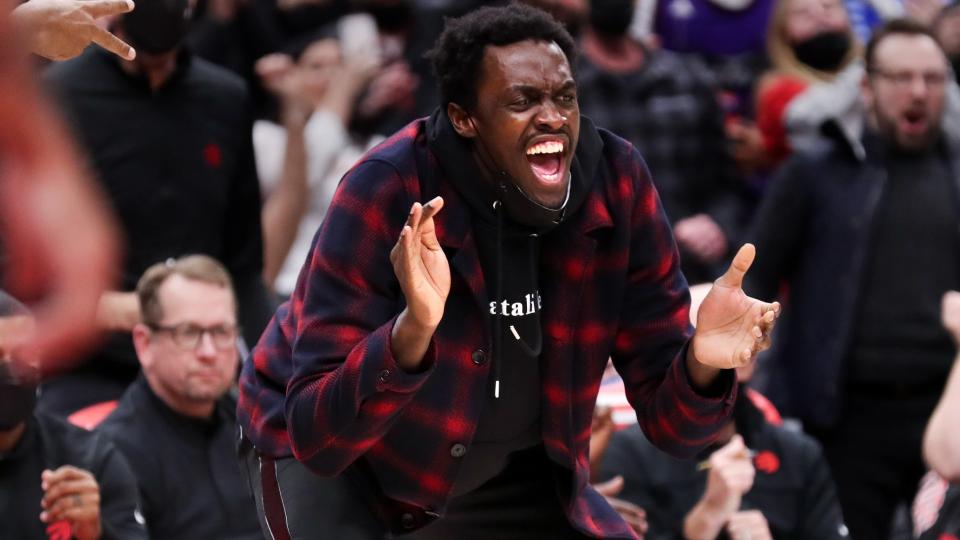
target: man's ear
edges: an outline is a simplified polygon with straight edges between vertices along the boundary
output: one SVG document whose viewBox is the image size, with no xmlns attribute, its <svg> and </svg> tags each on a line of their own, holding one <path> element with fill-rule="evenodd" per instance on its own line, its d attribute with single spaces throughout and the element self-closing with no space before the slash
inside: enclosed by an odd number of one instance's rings
<svg viewBox="0 0 960 540">
<path fill-rule="evenodd" d="M 460 105 L 450 102 L 447 107 L 447 114 L 456 132 L 461 136 L 470 139 L 476 137 L 477 133 L 476 127 L 470 114 L 463 108 Z"/>
<path fill-rule="evenodd" d="M 140 322 L 133 328 L 132 333 L 133 341 L 139 362 L 144 369 L 149 369 L 153 363 L 153 351 L 151 351 L 149 346 L 152 335 L 150 328 Z"/>
</svg>

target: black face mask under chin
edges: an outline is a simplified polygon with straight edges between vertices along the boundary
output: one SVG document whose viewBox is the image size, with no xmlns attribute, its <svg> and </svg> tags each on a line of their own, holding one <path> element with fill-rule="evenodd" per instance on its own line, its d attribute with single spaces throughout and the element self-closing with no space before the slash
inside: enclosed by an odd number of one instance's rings
<svg viewBox="0 0 960 540">
<path fill-rule="evenodd" d="M 793 45 L 793 51 L 799 61 L 808 66 L 818 71 L 833 72 L 840 68 L 850 49 L 851 45 L 850 37 L 847 32 L 834 31 L 822 32 Z"/>
<path fill-rule="evenodd" d="M 572 178 L 568 178 L 566 194 L 564 200 L 559 208 L 553 209 L 542 205 L 531 198 L 519 187 L 514 179 L 501 167 L 494 161 L 483 138 L 474 125 L 477 140 L 482 148 L 481 154 L 489 167 L 497 183 L 497 192 L 507 216 L 514 222 L 534 229 L 541 233 L 548 231 L 561 223 L 566 216 L 566 208 L 569 201 L 572 182 Z"/>
<path fill-rule="evenodd" d="M 30 377 L 15 373 L 10 362 L 0 363 L 0 405 L 0 431 L 9 431 L 27 420 L 33 413 L 36 403 L 36 394 L 37 386 L 35 381 Z"/>
<path fill-rule="evenodd" d="M 568 181 L 566 194 L 563 202 L 559 208 L 553 209 L 542 205 L 533 200 L 516 185 L 505 172 L 501 170 L 501 180 L 498 186 L 498 192 L 506 213 L 512 221 L 530 227 L 539 231 L 544 232 L 560 224 L 566 216 L 566 208 L 570 198 L 572 179 Z"/>
<path fill-rule="evenodd" d="M 124 32 L 136 50 L 150 54 L 161 54 L 171 51 L 181 44 L 188 31 L 191 11 L 187 0 L 142 0 L 137 2 L 137 6 L 135 10 L 123 16 L 122 23 Z"/>
</svg>

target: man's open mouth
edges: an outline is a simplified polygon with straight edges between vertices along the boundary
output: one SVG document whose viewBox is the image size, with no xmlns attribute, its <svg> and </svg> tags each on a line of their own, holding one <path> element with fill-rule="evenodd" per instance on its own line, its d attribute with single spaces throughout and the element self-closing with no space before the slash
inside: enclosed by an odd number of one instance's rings
<svg viewBox="0 0 960 540">
<path fill-rule="evenodd" d="M 542 140 L 527 148 L 526 156 L 535 177 L 541 182 L 547 184 L 557 184 L 563 180 L 563 159 L 565 154 L 566 144 L 561 138 L 553 140 Z"/>
<path fill-rule="evenodd" d="M 927 116 L 924 110 L 907 110 L 902 116 L 904 126 L 908 132 L 914 133 L 923 131 L 926 127 L 927 123 Z"/>
</svg>

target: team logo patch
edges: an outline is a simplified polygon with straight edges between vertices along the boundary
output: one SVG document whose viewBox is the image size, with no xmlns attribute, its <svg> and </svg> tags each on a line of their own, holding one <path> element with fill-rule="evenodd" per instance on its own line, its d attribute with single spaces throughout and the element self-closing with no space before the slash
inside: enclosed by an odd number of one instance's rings
<svg viewBox="0 0 960 540">
<path fill-rule="evenodd" d="M 767 474 L 772 474 L 778 471 L 780 467 L 780 461 L 777 455 L 770 451 L 761 451 L 754 457 L 754 464 L 756 469 Z"/>
<path fill-rule="evenodd" d="M 222 163 L 222 152 L 220 146 L 214 143 L 209 143 L 204 147 L 203 154 L 204 159 L 208 165 L 215 168 L 219 168 Z"/>
</svg>

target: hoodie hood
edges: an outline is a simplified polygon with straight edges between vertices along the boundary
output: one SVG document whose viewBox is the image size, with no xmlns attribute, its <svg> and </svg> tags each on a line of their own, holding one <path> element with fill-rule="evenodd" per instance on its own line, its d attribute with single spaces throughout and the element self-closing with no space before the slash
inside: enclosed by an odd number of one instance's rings
<svg viewBox="0 0 960 540">
<path fill-rule="evenodd" d="M 532 219 L 516 216 L 513 210 L 526 198 L 512 180 L 503 173 L 504 182 L 495 186 L 482 172 L 474 154 L 472 142 L 456 133 L 446 113 L 442 108 L 437 108 L 427 121 L 427 134 L 429 147 L 437 158 L 441 169 L 460 195 L 466 200 L 476 218 L 489 224 L 496 224 L 498 218 L 495 205 L 498 201 L 506 210 L 506 218 L 503 223 L 504 231 L 508 234 L 545 233 L 575 213 L 585 201 L 592 187 L 593 179 L 602 156 L 603 143 L 595 126 L 588 118 L 581 116 L 579 140 L 571 166 L 571 180 L 566 204 L 561 211 L 547 209 L 526 200 L 525 213 L 535 214 Z"/>
</svg>

